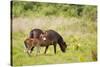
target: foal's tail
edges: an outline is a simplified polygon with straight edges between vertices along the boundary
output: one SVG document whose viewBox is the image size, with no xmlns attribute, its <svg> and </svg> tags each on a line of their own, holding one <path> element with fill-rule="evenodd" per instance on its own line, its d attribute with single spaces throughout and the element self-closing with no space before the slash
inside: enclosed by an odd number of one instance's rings
<svg viewBox="0 0 100 67">
<path fill-rule="evenodd" d="M 67 46 L 62 37 L 58 39 L 58 43 L 60 47 L 60 48 L 63 53 L 67 51 L 66 50 Z"/>
</svg>

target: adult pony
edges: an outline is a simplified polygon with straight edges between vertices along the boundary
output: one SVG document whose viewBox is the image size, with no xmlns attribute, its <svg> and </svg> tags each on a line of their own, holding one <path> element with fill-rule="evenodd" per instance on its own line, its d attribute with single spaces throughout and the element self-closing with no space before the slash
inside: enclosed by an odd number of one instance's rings
<svg viewBox="0 0 100 67">
<path fill-rule="evenodd" d="M 66 52 L 66 50 L 67 46 L 62 37 L 60 34 L 53 30 L 47 30 L 47 32 L 46 30 L 42 36 L 41 34 L 41 38 L 47 43 L 45 51 L 45 54 L 47 50 L 49 46 L 49 45 L 53 45 L 54 47 L 54 51 L 56 55 L 56 44 L 58 44 L 59 45 L 62 52 Z"/>
</svg>

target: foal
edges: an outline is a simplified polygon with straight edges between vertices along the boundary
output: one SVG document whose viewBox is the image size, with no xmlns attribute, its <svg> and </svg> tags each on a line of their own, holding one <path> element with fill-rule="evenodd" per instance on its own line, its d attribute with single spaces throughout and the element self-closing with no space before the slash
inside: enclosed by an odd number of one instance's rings
<svg viewBox="0 0 100 67">
<path fill-rule="evenodd" d="M 37 55 L 40 51 L 40 46 L 39 48 L 40 44 L 39 39 L 35 38 L 28 38 L 26 39 L 25 39 L 24 43 L 26 48 L 26 52 L 27 52 L 29 56 L 32 52 L 34 47 L 37 47 Z"/>
<path fill-rule="evenodd" d="M 39 39 L 35 38 L 28 38 L 24 40 L 24 42 L 26 49 L 25 49 L 29 56 L 32 52 L 34 47 L 37 47 L 37 55 L 40 51 L 40 45 L 42 47 L 46 47 L 45 52 L 44 52 L 45 54 L 49 45 L 56 45 L 53 41 L 47 40 L 45 40 L 40 37 Z M 42 35 L 42 34 L 41 33 L 41 35 Z"/>
</svg>

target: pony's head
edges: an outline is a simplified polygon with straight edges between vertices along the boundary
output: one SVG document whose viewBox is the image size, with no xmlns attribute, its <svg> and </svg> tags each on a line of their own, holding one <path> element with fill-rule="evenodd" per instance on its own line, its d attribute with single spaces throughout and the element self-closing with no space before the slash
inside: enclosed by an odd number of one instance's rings
<svg viewBox="0 0 100 67">
<path fill-rule="evenodd" d="M 60 48 L 61 46 L 61 50 L 62 52 L 66 52 L 66 50 L 67 46 L 65 42 L 63 42 L 62 44 L 61 42 Z"/>
<path fill-rule="evenodd" d="M 60 47 L 61 51 L 65 53 L 66 51 L 67 45 L 62 39 L 58 41 L 58 43 Z"/>
</svg>

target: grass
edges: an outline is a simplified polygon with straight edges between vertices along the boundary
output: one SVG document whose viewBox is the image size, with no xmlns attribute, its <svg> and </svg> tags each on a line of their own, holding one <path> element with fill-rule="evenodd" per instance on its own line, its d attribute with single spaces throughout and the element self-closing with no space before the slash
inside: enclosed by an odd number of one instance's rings
<svg viewBox="0 0 100 67">
<path fill-rule="evenodd" d="M 90 62 L 95 61 L 97 60 L 93 60 L 92 54 L 92 50 L 96 52 L 94 52 L 95 54 L 97 51 L 97 36 L 96 32 L 97 34 L 96 27 L 96 22 L 92 22 L 87 20 L 83 23 L 87 26 L 82 25 L 82 19 L 76 18 L 68 18 L 68 19 L 61 17 L 39 17 L 37 18 L 32 19 L 24 18 L 14 18 L 13 21 L 13 30 L 12 34 L 13 32 L 12 39 L 12 58 L 13 66 L 17 66 L 30 65 L 47 64 L 54 64 L 65 63 L 69 63 L 86 62 Z M 44 54 L 43 53 L 45 49 L 46 48 L 41 48 L 41 52 L 38 57 L 37 55 L 36 57 L 36 54 L 34 50 L 31 57 L 30 57 L 26 54 L 28 53 L 24 53 L 24 45 L 23 40 L 24 42 L 25 38 L 27 38 L 29 33 L 31 29 L 35 29 L 33 28 L 39 28 L 44 30 L 51 29 L 56 30 L 64 39 L 68 46 L 67 50 L 66 48 L 66 53 L 62 53 L 58 45 L 57 48 L 57 54 L 54 54 L 54 51 L 53 46 L 51 46 L 49 47 L 46 55 Z"/>
</svg>

